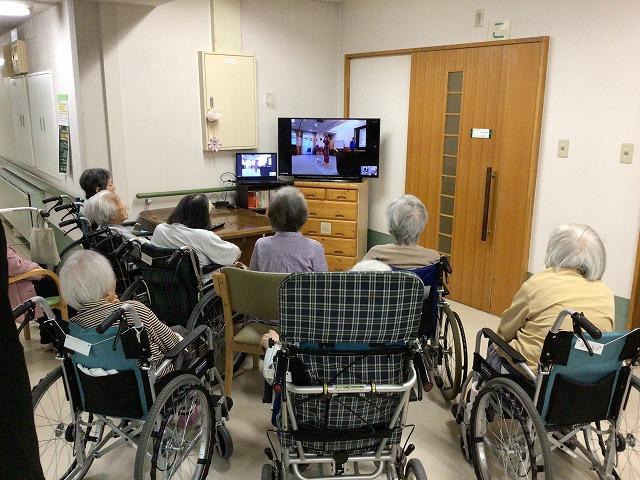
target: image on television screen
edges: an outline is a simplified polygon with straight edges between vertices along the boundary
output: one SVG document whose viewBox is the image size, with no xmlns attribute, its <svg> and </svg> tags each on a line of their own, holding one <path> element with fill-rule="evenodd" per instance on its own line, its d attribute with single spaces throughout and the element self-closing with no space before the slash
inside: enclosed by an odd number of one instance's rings
<svg viewBox="0 0 640 480">
<path fill-rule="evenodd" d="M 238 153 L 236 156 L 236 175 L 241 178 L 262 177 L 277 177 L 276 153 Z"/>
</svg>

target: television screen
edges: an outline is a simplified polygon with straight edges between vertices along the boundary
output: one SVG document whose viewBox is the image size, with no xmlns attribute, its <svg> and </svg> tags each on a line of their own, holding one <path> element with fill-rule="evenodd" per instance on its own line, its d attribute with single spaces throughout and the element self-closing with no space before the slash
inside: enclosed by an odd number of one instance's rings
<svg viewBox="0 0 640 480">
<path fill-rule="evenodd" d="M 338 178 L 371 177 L 378 177 L 380 119 L 278 118 L 279 157 L 279 174 L 300 177 L 334 177 Z"/>
<path fill-rule="evenodd" d="M 273 153 L 236 153 L 236 176 L 240 179 L 256 179 L 268 177 L 277 178 L 277 154 Z"/>
</svg>

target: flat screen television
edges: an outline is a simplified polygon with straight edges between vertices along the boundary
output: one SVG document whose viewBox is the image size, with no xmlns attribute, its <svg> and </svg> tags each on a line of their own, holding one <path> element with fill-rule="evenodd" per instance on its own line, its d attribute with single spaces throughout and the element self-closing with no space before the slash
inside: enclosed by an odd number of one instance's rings
<svg viewBox="0 0 640 480">
<path fill-rule="evenodd" d="M 362 177 L 377 178 L 379 174 L 379 153 L 380 119 L 309 118 L 288 118 L 278 118 L 279 174 L 297 177 L 332 178 L 358 178 Z"/>
<path fill-rule="evenodd" d="M 259 182 L 265 180 L 277 180 L 277 153 L 236 153 L 236 176 L 239 182 Z"/>
</svg>

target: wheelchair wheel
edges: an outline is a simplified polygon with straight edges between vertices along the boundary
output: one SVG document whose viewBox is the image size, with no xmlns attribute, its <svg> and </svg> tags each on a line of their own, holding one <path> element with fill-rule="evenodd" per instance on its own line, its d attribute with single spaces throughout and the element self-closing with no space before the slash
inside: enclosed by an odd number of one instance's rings
<svg viewBox="0 0 640 480">
<path fill-rule="evenodd" d="M 444 398 L 450 401 L 457 397 L 460 391 L 461 385 L 464 379 L 464 373 L 466 362 L 466 344 L 462 324 L 457 314 L 451 310 L 449 306 L 445 305 L 442 310 L 441 326 L 438 340 L 437 350 L 436 354 L 438 358 L 434 361 L 435 380 Z"/>
<path fill-rule="evenodd" d="M 640 380 L 632 374 L 629 387 L 629 393 L 622 406 L 622 411 L 619 416 L 617 424 L 616 441 L 612 442 L 616 452 L 616 462 L 614 468 L 614 478 L 627 480 L 640 479 Z M 609 443 L 600 440 L 601 447 Z"/>
<path fill-rule="evenodd" d="M 554 471 L 550 447 L 546 432 L 535 407 L 526 392 L 514 382 L 505 378 L 495 378 L 487 382 L 476 398 L 472 410 L 471 421 L 472 457 L 477 478 L 482 480 L 497 479 L 554 479 Z"/>
<path fill-rule="evenodd" d="M 404 476 L 405 480 L 427 480 L 427 476 L 423 466 L 419 459 L 414 458 L 409 460 L 406 466 Z"/>
<path fill-rule="evenodd" d="M 184 374 L 173 379 L 160 392 L 147 416 L 141 433 L 136 456 L 134 480 L 138 480 L 159 478 L 166 479 L 183 479 L 200 480 L 206 478 L 213 450 L 213 435 L 212 398 L 196 376 Z"/>
<path fill-rule="evenodd" d="M 276 471 L 275 467 L 271 464 L 263 464 L 261 472 L 261 480 L 276 480 Z"/>
<path fill-rule="evenodd" d="M 192 331 L 196 327 L 203 324 L 208 326 L 212 329 L 215 354 L 215 365 L 223 380 L 225 369 L 225 338 L 223 309 L 221 300 L 213 289 L 203 295 L 191 314 L 186 327 L 188 331 Z M 236 372 L 242 365 L 246 358 L 246 353 L 235 353 L 234 358 L 233 372 Z"/>
<path fill-rule="evenodd" d="M 32 390 L 32 398 L 34 413 L 34 418 L 40 453 L 40 460 L 46 480 L 78 480 L 84 478 L 95 457 L 87 454 L 102 435 L 103 424 L 93 424 L 93 417 L 89 414 L 71 412 L 71 405 L 67 399 L 62 367 L 60 365 L 39 382 Z"/>
<path fill-rule="evenodd" d="M 149 291 L 147 285 L 143 280 L 139 278 L 134 281 L 129 286 L 119 297 L 121 301 L 130 300 L 135 300 L 140 302 L 150 308 L 151 304 Z"/>
<path fill-rule="evenodd" d="M 215 451 L 221 458 L 226 459 L 230 458 L 233 452 L 233 443 L 232 438 L 227 428 L 223 425 L 218 425 L 216 428 L 216 436 Z"/>
</svg>

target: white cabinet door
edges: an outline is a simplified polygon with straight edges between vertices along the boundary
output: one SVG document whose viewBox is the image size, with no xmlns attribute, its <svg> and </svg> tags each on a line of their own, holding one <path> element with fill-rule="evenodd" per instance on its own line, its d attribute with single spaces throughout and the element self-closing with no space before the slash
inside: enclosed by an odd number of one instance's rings
<svg viewBox="0 0 640 480">
<path fill-rule="evenodd" d="M 58 171 L 58 140 L 56 114 L 51 73 L 28 75 L 27 82 L 29 97 L 35 159 L 35 166 L 50 177 L 58 179 L 62 176 Z"/>
<path fill-rule="evenodd" d="M 12 102 L 14 131 L 15 136 L 17 160 L 30 166 L 34 166 L 34 155 L 32 141 L 31 121 L 30 116 L 26 77 L 14 78 L 9 80 L 11 100 Z"/>
</svg>

